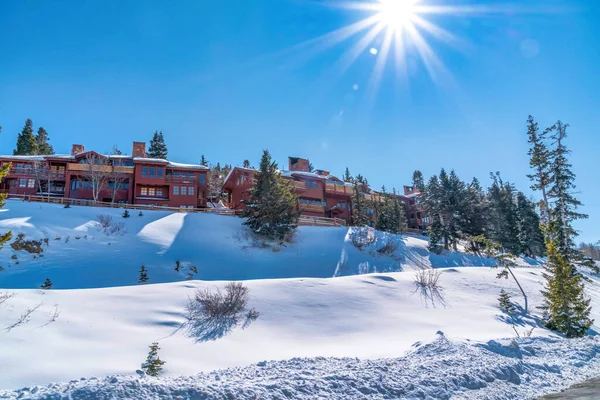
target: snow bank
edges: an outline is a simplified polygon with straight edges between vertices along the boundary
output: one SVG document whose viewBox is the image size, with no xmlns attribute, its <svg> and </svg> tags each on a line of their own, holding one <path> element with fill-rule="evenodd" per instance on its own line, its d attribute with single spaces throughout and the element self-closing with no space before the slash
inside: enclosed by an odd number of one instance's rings
<svg viewBox="0 0 600 400">
<path fill-rule="evenodd" d="M 500 342 L 492 341 L 480 344 L 448 341 L 442 334 L 436 340 L 427 344 L 416 343 L 413 350 L 404 357 L 363 361 L 353 358 L 295 358 L 287 361 L 261 362 L 251 366 L 215 371 L 187 377 L 164 378 L 112 376 L 102 379 L 97 378 L 74 380 L 68 383 L 39 386 L 8 392 L 0 392 L 1 398 L 58 399 L 62 398 L 85 399 L 131 398 L 156 399 L 259 399 L 313 399 L 317 398 L 338 399 L 379 399 L 383 398 L 426 399 L 535 399 L 540 395 L 563 389 L 574 383 L 596 375 L 600 364 L 600 341 L 594 338 L 567 341 L 558 339 L 531 338 Z"/>
<path fill-rule="evenodd" d="M 352 229 L 340 227 L 299 227 L 294 243 L 281 248 L 256 248 L 246 235 L 240 218 L 216 215 L 175 213 L 167 211 L 144 211 L 142 217 L 133 211 L 130 218 L 121 218 L 122 210 L 73 206 L 67 209 L 59 205 L 34 203 L 10 200 L 0 215 L 0 233 L 11 229 L 14 237 L 21 232 L 28 239 L 49 239 L 41 257 L 14 250 L 7 244 L 0 252 L 0 288 L 37 288 L 49 277 L 57 289 L 94 288 L 133 285 L 137 284 L 140 266 L 145 264 L 151 283 L 177 282 L 190 278 L 205 280 L 239 280 L 306 277 L 325 278 L 358 274 L 402 271 L 417 268 L 475 266 L 490 265 L 490 260 L 459 252 L 437 255 L 427 252 L 427 238 L 410 235 L 391 235 L 375 232 L 374 241 L 360 250 L 352 244 Z M 99 214 L 111 216 L 114 222 L 124 224 L 126 231 L 119 235 L 106 235 L 97 228 L 96 223 Z M 389 241 L 397 243 L 397 249 L 391 254 L 381 254 L 378 250 Z M 183 268 L 174 270 L 178 259 Z"/>
</svg>

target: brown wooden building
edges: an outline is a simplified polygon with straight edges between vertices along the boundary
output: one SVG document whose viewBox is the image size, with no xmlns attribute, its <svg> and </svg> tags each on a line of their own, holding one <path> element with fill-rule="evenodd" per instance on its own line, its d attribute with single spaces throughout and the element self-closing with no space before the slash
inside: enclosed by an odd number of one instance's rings
<svg viewBox="0 0 600 400">
<path fill-rule="evenodd" d="M 12 195 L 40 195 L 99 201 L 174 207 L 203 208 L 207 203 L 207 167 L 201 165 L 175 163 L 167 160 L 147 158 L 144 142 L 133 142 L 132 156 L 114 155 L 103 155 L 93 151 L 85 151 L 84 145 L 73 145 L 71 155 L 7 156 L 0 156 L 0 164 L 12 163 L 9 173 L 0 183 L 0 191 Z"/>
</svg>

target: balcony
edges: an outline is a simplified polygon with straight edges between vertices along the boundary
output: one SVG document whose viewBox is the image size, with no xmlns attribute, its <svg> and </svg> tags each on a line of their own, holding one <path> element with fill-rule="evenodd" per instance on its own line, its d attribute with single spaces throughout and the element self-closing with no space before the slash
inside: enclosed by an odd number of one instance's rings
<svg viewBox="0 0 600 400">
<path fill-rule="evenodd" d="M 198 181 L 197 180 L 196 176 L 178 176 L 168 175 L 166 176 L 166 180 L 167 182 L 180 183 L 195 183 Z"/>
<path fill-rule="evenodd" d="M 34 172 L 32 168 L 18 168 L 14 167 L 9 169 L 9 175 L 25 175 L 29 176 L 30 175 L 34 175 Z"/>
<path fill-rule="evenodd" d="M 368 201 L 381 203 L 385 202 L 385 198 L 383 196 L 376 194 L 369 194 L 365 193 L 364 195 L 363 193 L 364 199 Z"/>
<path fill-rule="evenodd" d="M 326 193 L 331 194 L 352 195 L 353 189 L 354 188 L 347 186 L 328 183 L 326 185 Z"/>
<path fill-rule="evenodd" d="M 99 165 L 92 165 L 94 171 L 100 171 L 104 172 L 109 173 L 113 172 L 113 167 L 115 172 L 119 173 L 134 174 L 134 167 L 126 166 L 121 166 Z M 68 171 L 75 171 L 90 172 L 90 164 L 76 164 L 72 163 L 74 164 L 69 164 Z"/>
<path fill-rule="evenodd" d="M 323 213 L 323 215 L 325 211 L 325 207 L 323 206 L 308 204 L 299 204 L 299 208 L 301 212 L 321 213 Z"/>
<path fill-rule="evenodd" d="M 307 188 L 306 182 L 302 181 L 298 181 L 292 180 L 291 182 L 291 186 L 297 190 L 306 190 Z"/>
</svg>

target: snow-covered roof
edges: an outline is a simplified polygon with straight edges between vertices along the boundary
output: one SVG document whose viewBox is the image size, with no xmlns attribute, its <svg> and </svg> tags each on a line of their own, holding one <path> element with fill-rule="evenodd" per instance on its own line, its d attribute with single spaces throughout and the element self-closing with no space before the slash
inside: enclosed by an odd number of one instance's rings
<svg viewBox="0 0 600 400">
<path fill-rule="evenodd" d="M 205 166 L 198 164 L 186 164 L 182 163 L 168 162 L 168 167 L 177 168 L 184 168 L 195 169 L 208 170 L 209 168 Z"/>
<path fill-rule="evenodd" d="M 47 158 L 57 158 L 70 159 L 74 159 L 74 156 L 70 155 L 62 154 L 53 154 L 51 155 L 0 155 L 0 159 L 6 159 L 20 161 L 43 161 Z"/>
<path fill-rule="evenodd" d="M 169 161 L 165 159 L 156 158 L 134 157 L 133 160 L 135 162 L 141 162 L 162 163 L 167 164 L 167 167 L 174 168 L 196 169 L 201 170 L 208 170 L 209 168 L 205 166 L 198 164 L 191 164 L 177 163 Z"/>
<path fill-rule="evenodd" d="M 231 168 L 231 169 L 225 178 L 223 182 L 223 186 L 224 186 L 231 176 L 235 170 L 241 170 L 251 172 L 256 172 L 256 170 L 252 168 L 237 167 L 238 166 Z"/>
<path fill-rule="evenodd" d="M 405 197 L 410 198 L 414 198 L 420 196 L 420 193 L 418 192 L 414 193 L 413 193 L 406 195 L 405 196 Z"/>
</svg>

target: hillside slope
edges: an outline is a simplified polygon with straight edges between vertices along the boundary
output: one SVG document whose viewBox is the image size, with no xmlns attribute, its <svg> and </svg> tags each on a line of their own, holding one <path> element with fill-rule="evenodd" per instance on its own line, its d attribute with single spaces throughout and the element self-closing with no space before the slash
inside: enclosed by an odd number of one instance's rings
<svg viewBox="0 0 600 400">
<path fill-rule="evenodd" d="M 348 227 L 299 227 L 294 242 L 282 248 L 257 248 L 246 235 L 240 218 L 206 214 L 189 214 L 160 211 L 145 211 L 141 217 L 134 211 L 129 218 L 121 218 L 122 210 L 101 208 L 73 207 L 66 209 L 59 205 L 34 203 L 10 200 L 0 212 L 0 232 L 12 230 L 14 240 L 21 233 L 25 240 L 49 240 L 40 257 L 22 250 L 16 251 L 7 244 L 0 252 L 0 288 L 37 288 L 49 277 L 52 281 L 55 289 L 92 288 L 132 285 L 137 283 L 141 264 L 147 266 L 150 283 L 176 282 L 190 278 L 204 280 L 235 280 L 310 277 L 323 278 L 364 273 L 411 270 L 415 268 L 477 266 L 489 265 L 490 261 L 483 258 L 458 252 L 445 255 L 437 255 L 428 253 L 426 238 L 408 235 L 400 236 L 377 233 L 375 242 L 360 251 L 352 243 Z M 99 215 L 111 216 L 114 224 L 123 223 L 125 230 L 120 234 L 105 234 L 98 226 Z M 382 255 L 376 251 L 388 241 L 396 242 L 398 248 L 392 255 Z M 181 261 L 179 271 L 175 270 L 177 260 Z"/>
</svg>

